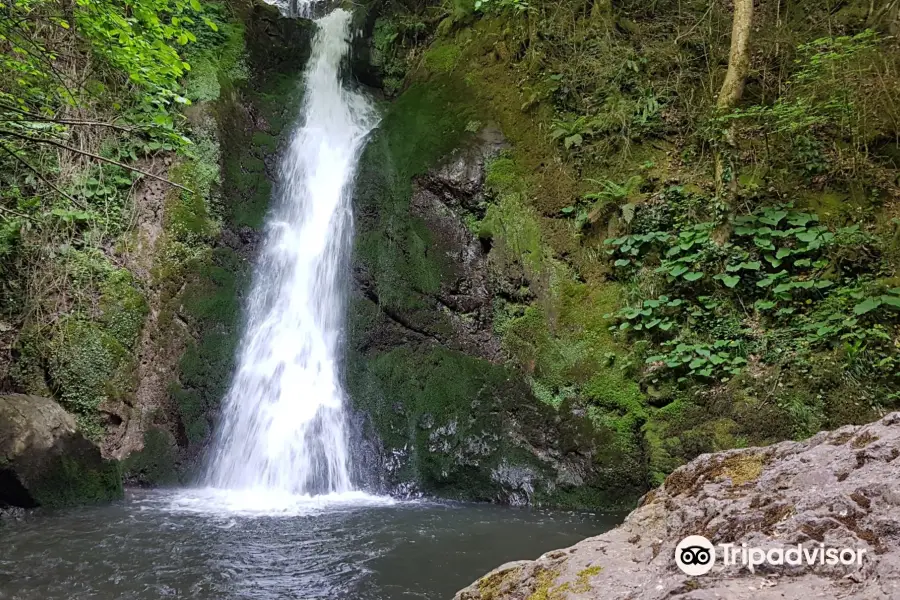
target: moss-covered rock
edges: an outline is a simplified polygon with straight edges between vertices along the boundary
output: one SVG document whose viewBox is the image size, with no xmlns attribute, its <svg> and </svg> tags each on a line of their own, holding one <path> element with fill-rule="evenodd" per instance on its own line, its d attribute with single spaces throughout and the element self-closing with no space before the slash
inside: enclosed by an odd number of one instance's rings
<svg viewBox="0 0 900 600">
<path fill-rule="evenodd" d="M 161 486 L 177 484 L 180 480 L 177 461 L 177 443 L 171 432 L 155 426 L 145 432 L 143 438 L 143 446 L 141 450 L 130 455 L 123 463 L 123 468 L 125 480 L 134 484 L 150 486 Z"/>
<path fill-rule="evenodd" d="M 0 397 L 0 506 L 44 507 L 60 507 L 117 500 L 123 497 L 121 469 L 118 462 L 103 460 L 99 448 L 79 431 L 73 418 L 58 404 L 52 400 L 35 396 L 11 395 Z"/>
<path fill-rule="evenodd" d="M 391 105 L 362 159 L 355 198 L 358 223 L 354 269 L 357 295 L 351 305 L 348 387 L 355 406 L 368 416 L 371 433 L 380 441 L 387 482 L 392 489 L 420 491 L 460 499 L 582 507 L 623 505 L 635 500 L 648 486 L 641 420 L 626 412 L 644 401 L 636 384 L 624 382 L 618 370 L 605 368 L 616 351 L 601 315 L 613 303 L 578 282 L 561 266 L 552 262 L 535 214 L 522 203 L 527 188 L 497 128 L 483 125 L 466 83 L 450 75 L 450 64 L 442 64 L 430 78 L 418 80 Z M 536 303 L 532 289 L 542 290 L 554 318 Z M 570 384 L 593 382 L 593 395 L 581 393 Z M 571 298 L 585 300 L 592 295 L 599 303 L 591 311 Z"/>
</svg>

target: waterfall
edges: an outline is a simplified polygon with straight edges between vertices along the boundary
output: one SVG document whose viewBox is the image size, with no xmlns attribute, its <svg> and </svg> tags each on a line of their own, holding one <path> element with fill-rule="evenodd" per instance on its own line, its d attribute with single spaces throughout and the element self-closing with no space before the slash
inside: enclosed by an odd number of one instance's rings
<svg viewBox="0 0 900 600">
<path fill-rule="evenodd" d="M 307 495 L 349 492 L 352 488 L 343 390 L 339 371 L 345 312 L 347 261 L 352 237 L 351 186 L 364 141 L 377 121 L 374 109 L 365 96 L 341 86 L 340 67 L 350 48 L 350 13 L 339 8 L 315 21 L 318 28 L 305 74 L 305 90 L 300 123 L 280 161 L 277 191 L 266 225 L 264 243 L 256 265 L 248 304 L 245 330 L 239 346 L 236 371 L 223 404 L 223 412 L 204 481 L 213 488 Z M 309 2 L 292 0 L 292 12 L 310 8 Z"/>
</svg>

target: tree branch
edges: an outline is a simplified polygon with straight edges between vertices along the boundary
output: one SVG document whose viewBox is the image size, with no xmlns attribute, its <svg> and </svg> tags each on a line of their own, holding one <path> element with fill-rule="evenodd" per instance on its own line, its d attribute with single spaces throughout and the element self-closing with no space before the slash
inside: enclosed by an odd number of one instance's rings
<svg viewBox="0 0 900 600">
<path fill-rule="evenodd" d="M 188 192 L 193 194 L 197 193 L 191 189 L 160 176 L 95 154 L 52 140 L 31 137 L 26 135 L 6 130 L 0 130 L 0 135 L 6 135 L 32 142 L 46 144 L 54 146 L 104 162 L 117 166 L 124 169 L 144 175 Z"/>
<path fill-rule="evenodd" d="M 59 194 L 83 210 L 88 211 L 89 209 L 82 203 L 63 191 L 53 183 L 46 178 L 43 174 L 15 152 L 4 145 L 0 143 L 0 149 L 12 157 L 18 162 L 23 165 L 31 171 L 46 184 Z"/>
<path fill-rule="evenodd" d="M 4 207 L 0 205 L 0 212 L 4 212 L 12 215 L 18 217 L 34 221 L 36 220 L 32 217 L 23 213 L 20 213 Z"/>
<path fill-rule="evenodd" d="M 0 109 L 8 110 L 29 118 L 11 122 L 49 122 L 66 125 L 101 126 L 127 132 L 139 131 L 145 127 L 151 129 L 156 127 L 152 125 L 140 126 L 125 126 L 112 123 L 51 118 L 35 114 L 4 103 L 0 103 Z"/>
</svg>

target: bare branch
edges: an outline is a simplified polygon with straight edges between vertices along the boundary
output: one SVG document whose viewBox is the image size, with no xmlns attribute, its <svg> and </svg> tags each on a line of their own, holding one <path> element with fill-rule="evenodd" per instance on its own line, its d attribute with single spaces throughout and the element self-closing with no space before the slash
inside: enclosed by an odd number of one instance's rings
<svg viewBox="0 0 900 600">
<path fill-rule="evenodd" d="M 45 183 L 60 195 L 64 197 L 83 210 L 90 210 L 85 205 L 63 191 L 53 183 L 46 178 L 40 171 L 29 163 L 15 152 L 4 145 L 0 143 L 0 148 L 7 154 L 14 158 L 18 162 L 26 167 Z"/>
<path fill-rule="evenodd" d="M 197 193 L 193 190 L 163 177 L 98 155 L 52 140 L 31 137 L 26 135 L 6 130 L 0 130 L 0 135 L 6 135 L 32 142 L 51 145 L 107 163 L 157 180 L 193 194 Z"/>
<path fill-rule="evenodd" d="M 105 127 L 127 132 L 139 131 L 145 128 L 151 129 L 159 126 L 154 125 L 134 126 L 124 126 L 113 123 L 89 121 L 60 119 L 38 115 L 10 105 L 0 103 L 0 109 L 8 110 L 27 117 L 28 118 L 13 122 L 48 122 L 66 125 L 76 125 Z"/>
<path fill-rule="evenodd" d="M 18 217 L 27 219 L 32 221 L 36 220 L 32 217 L 23 213 L 20 213 L 4 207 L 0 205 L 0 212 L 4 212 L 12 215 Z"/>
</svg>

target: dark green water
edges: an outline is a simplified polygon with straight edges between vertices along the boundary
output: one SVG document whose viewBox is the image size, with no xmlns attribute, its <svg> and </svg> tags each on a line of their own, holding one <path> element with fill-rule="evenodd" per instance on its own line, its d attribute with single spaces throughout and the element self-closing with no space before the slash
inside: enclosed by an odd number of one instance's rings
<svg viewBox="0 0 900 600">
<path fill-rule="evenodd" d="M 353 600 L 450 599 L 454 593 L 491 569 L 510 560 L 534 558 L 551 549 L 568 546 L 585 537 L 606 531 L 621 520 L 620 516 L 504 508 L 493 506 L 390 501 L 371 497 L 323 502 L 312 499 L 286 507 L 253 510 L 253 498 L 242 498 L 242 508 L 190 492 L 142 492 L 131 492 L 126 501 L 114 505 L 30 514 L 25 520 L 0 523 L 0 599 L 32 600 L 131 599 L 189 598 L 197 600 L 252 599 L 320 599 Z"/>
</svg>

